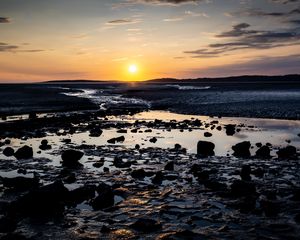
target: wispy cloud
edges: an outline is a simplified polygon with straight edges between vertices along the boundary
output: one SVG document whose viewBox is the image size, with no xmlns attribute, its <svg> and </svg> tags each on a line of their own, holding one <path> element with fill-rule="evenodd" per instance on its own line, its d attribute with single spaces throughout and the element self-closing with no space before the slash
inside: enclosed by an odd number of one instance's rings
<svg viewBox="0 0 300 240">
<path fill-rule="evenodd" d="M 105 24 L 108 25 L 115 26 L 119 25 L 123 25 L 134 24 L 141 22 L 141 20 L 139 19 L 116 19 L 114 20 L 109 21 Z"/>
<path fill-rule="evenodd" d="M 11 21 L 11 19 L 7 17 L 0 17 L 0 23 L 10 23 Z"/>
</svg>

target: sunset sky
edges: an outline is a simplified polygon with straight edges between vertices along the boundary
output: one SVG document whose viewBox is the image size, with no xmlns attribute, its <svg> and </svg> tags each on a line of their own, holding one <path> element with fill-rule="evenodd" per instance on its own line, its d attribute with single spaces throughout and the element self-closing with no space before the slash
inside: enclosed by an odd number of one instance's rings
<svg viewBox="0 0 300 240">
<path fill-rule="evenodd" d="M 39 81 L 61 79 L 129 80 L 142 80 L 166 77 L 185 78 L 208 77 L 253 74 L 277 75 L 281 74 L 300 73 L 300 0 L 295 0 L 0 0 L 0 82 Z M 129 67 L 136 66 L 137 72 L 128 71 Z"/>
</svg>

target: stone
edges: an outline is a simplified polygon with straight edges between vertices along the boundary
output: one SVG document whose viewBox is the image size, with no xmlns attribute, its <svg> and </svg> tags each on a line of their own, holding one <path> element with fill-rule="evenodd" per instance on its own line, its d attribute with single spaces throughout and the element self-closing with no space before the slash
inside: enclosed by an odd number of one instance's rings
<svg viewBox="0 0 300 240">
<path fill-rule="evenodd" d="M 22 147 L 17 150 L 14 155 L 16 158 L 16 159 L 20 160 L 25 159 L 29 159 L 33 157 L 33 151 L 32 147 L 30 147 L 26 145 Z"/>
<path fill-rule="evenodd" d="M 162 227 L 161 223 L 155 220 L 151 219 L 150 219 L 143 218 L 139 219 L 134 223 L 130 226 L 137 231 L 143 232 L 146 233 L 154 232 L 160 230 Z"/>
<path fill-rule="evenodd" d="M 83 152 L 71 149 L 70 150 L 66 150 L 62 153 L 61 157 L 63 162 L 62 161 L 62 165 L 65 167 L 74 168 L 81 166 L 81 165 L 78 161 L 82 158 L 84 154 Z"/>
<path fill-rule="evenodd" d="M 14 155 L 15 152 L 13 148 L 9 147 L 6 147 L 3 151 L 3 153 L 6 157 L 10 157 Z"/>
<path fill-rule="evenodd" d="M 214 151 L 215 147 L 215 144 L 211 142 L 203 141 L 199 141 L 197 145 L 197 155 L 200 156 L 205 156 L 203 157 L 211 156 L 215 155 Z"/>
<path fill-rule="evenodd" d="M 233 146 L 232 145 L 232 150 L 234 151 L 233 155 L 240 158 L 247 158 L 251 156 L 250 150 L 251 144 L 249 141 L 245 141 L 240 143 L 239 143 Z"/>
<path fill-rule="evenodd" d="M 256 152 L 256 155 L 254 155 L 258 158 L 264 159 L 268 159 L 271 158 L 270 152 L 271 152 L 269 147 L 265 145 L 265 146 L 260 147 Z"/>
</svg>

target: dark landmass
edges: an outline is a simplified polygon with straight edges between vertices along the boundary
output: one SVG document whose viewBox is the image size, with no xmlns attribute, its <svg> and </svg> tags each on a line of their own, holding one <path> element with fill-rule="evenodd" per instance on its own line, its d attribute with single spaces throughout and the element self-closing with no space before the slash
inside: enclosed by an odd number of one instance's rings
<svg viewBox="0 0 300 240">
<path fill-rule="evenodd" d="M 67 111 L 76 111 L 85 110 L 98 109 L 98 106 L 88 100 L 89 99 L 74 97 L 76 96 L 67 96 L 61 93 L 64 92 L 81 91 L 77 89 L 67 89 L 47 87 L 36 84 L 0 84 L 0 114 L 5 115 L 23 114 L 32 113 L 56 112 Z"/>
</svg>

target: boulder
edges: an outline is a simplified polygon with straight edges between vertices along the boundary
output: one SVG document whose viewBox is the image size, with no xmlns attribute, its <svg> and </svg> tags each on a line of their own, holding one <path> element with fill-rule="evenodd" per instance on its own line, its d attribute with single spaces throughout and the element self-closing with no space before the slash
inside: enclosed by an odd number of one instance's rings
<svg viewBox="0 0 300 240">
<path fill-rule="evenodd" d="M 63 162 L 62 161 L 62 165 L 65 167 L 74 168 L 81 166 L 81 165 L 78 161 L 83 157 L 84 153 L 80 151 L 69 149 L 71 150 L 66 150 L 62 153 L 61 157 Z"/>
<path fill-rule="evenodd" d="M 108 185 L 104 183 L 102 183 L 97 186 L 96 190 L 98 194 L 98 195 L 92 202 L 92 206 L 94 210 L 99 210 L 104 209 L 110 207 L 114 205 L 114 194 L 112 188 Z"/>
<path fill-rule="evenodd" d="M 26 145 L 22 147 L 17 150 L 14 155 L 16 158 L 16 159 L 20 160 L 25 159 L 29 159 L 33 157 L 33 151 L 32 147 L 30 147 Z"/>
<path fill-rule="evenodd" d="M 240 172 L 241 179 L 245 181 L 250 181 L 251 179 L 251 175 L 250 177 L 251 171 L 251 167 L 248 165 L 244 165 L 243 167 L 242 165 L 241 174 Z"/>
<path fill-rule="evenodd" d="M 204 137 L 211 137 L 213 135 L 209 132 L 205 132 L 204 135 Z"/>
<path fill-rule="evenodd" d="M 121 157 L 115 157 L 114 161 L 113 163 L 116 168 L 127 168 L 131 166 L 131 162 L 124 162 Z"/>
<path fill-rule="evenodd" d="M 95 197 L 95 193 L 96 187 L 95 185 L 87 185 L 75 189 L 69 192 L 69 201 L 72 205 L 76 205 L 88 200 L 89 200 Z"/>
<path fill-rule="evenodd" d="M 237 157 L 243 158 L 247 158 L 251 156 L 250 150 L 251 144 L 249 141 L 246 141 L 239 143 L 233 146 L 232 145 L 232 150 L 234 151 L 233 155 Z"/>
<path fill-rule="evenodd" d="M 49 145 L 47 140 L 45 139 L 41 141 L 41 145 L 38 147 L 42 150 L 48 150 L 52 148 L 51 145 Z"/>
<path fill-rule="evenodd" d="M 157 141 L 157 139 L 158 138 L 154 137 L 150 139 L 149 142 L 154 143 L 158 142 Z"/>
<path fill-rule="evenodd" d="M 233 136 L 236 132 L 236 128 L 235 130 L 236 126 L 237 125 L 229 124 L 225 126 L 226 131 L 226 135 L 231 136 Z"/>
<path fill-rule="evenodd" d="M 164 170 L 170 171 L 174 171 L 174 163 L 175 162 L 172 161 L 168 162 L 164 168 Z"/>
<path fill-rule="evenodd" d="M 6 157 L 10 157 L 14 155 L 15 152 L 13 148 L 9 147 L 6 147 L 3 151 L 3 153 Z"/>
<path fill-rule="evenodd" d="M 89 136 L 92 137 L 100 137 L 101 136 L 103 132 L 100 128 L 96 127 L 92 129 L 91 128 Z"/>
<path fill-rule="evenodd" d="M 39 186 L 39 179 L 38 177 L 30 178 L 23 177 L 17 176 L 19 177 L 9 178 L 1 178 L 3 186 L 7 188 L 11 188 L 16 190 L 23 191 L 31 189 L 36 188 Z"/>
<path fill-rule="evenodd" d="M 240 180 L 235 180 L 231 185 L 231 194 L 236 197 L 251 196 L 256 195 L 256 188 L 254 184 L 254 183 L 246 181 Z"/>
<path fill-rule="evenodd" d="M 121 137 L 114 138 L 107 140 L 108 143 L 113 144 L 117 143 L 117 142 L 121 143 L 125 141 L 125 137 L 123 136 L 119 136 Z"/>
<path fill-rule="evenodd" d="M 131 172 L 131 176 L 134 178 L 138 179 L 142 179 L 145 178 L 146 174 L 145 170 L 143 169 L 135 169 L 137 170 L 134 170 Z"/>
<path fill-rule="evenodd" d="M 256 155 L 254 155 L 258 158 L 264 159 L 268 159 L 271 158 L 270 152 L 270 148 L 266 145 L 261 147 L 256 151 Z"/>
<path fill-rule="evenodd" d="M 57 181 L 53 183 L 39 188 L 35 190 L 33 190 L 21 197 L 11 204 L 11 208 L 9 209 L 9 213 L 21 214 L 22 216 L 35 217 L 44 217 L 62 215 L 65 209 L 65 205 L 67 201 L 69 193 L 68 189 L 64 187 L 63 183 L 61 181 Z"/>
<path fill-rule="evenodd" d="M 200 156 L 204 156 L 204 157 L 208 156 L 212 156 L 216 153 L 214 153 L 215 145 L 214 143 L 206 141 L 199 141 L 197 145 L 197 155 Z"/>
<path fill-rule="evenodd" d="M 283 159 L 296 159 L 297 157 L 297 152 L 296 147 L 292 146 L 287 146 L 287 147 L 279 149 L 277 152 L 278 158 Z"/>
</svg>

